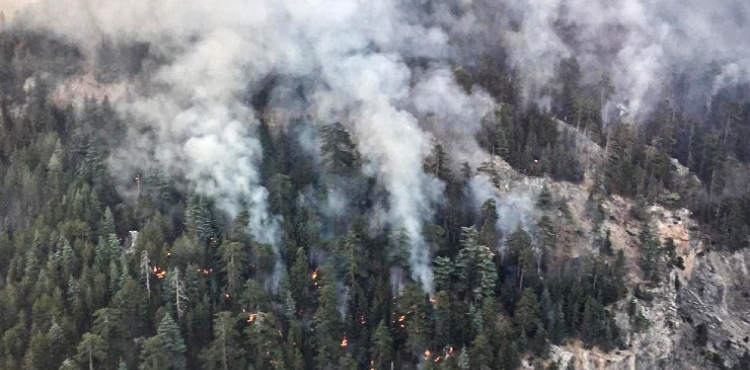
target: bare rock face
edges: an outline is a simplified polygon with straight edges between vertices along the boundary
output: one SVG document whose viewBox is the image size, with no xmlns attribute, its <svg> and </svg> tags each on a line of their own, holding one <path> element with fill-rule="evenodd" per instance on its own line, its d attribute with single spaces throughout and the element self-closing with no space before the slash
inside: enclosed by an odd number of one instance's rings
<svg viewBox="0 0 750 370">
<path fill-rule="evenodd" d="M 636 286 L 640 291 L 610 308 L 620 329 L 625 348 L 607 353 L 594 349 L 586 349 L 574 342 L 565 346 L 553 346 L 550 359 L 564 366 L 572 361 L 575 369 L 594 370 L 625 370 L 648 369 L 683 370 L 714 369 L 745 369 L 739 366 L 750 357 L 743 357 L 750 349 L 750 250 L 736 252 L 706 251 L 700 234 L 686 209 L 671 211 L 655 205 L 647 210 L 664 246 L 669 238 L 675 247 L 675 256 L 682 259 L 682 267 L 669 266 L 656 284 L 641 281 L 638 269 L 633 263 L 639 254 L 637 235 L 639 223 L 626 215 L 630 206 L 628 201 L 615 197 L 605 202 L 606 213 L 613 218 L 604 223 L 611 229 L 615 248 L 624 250 L 631 263 L 629 275 L 631 294 Z M 631 300 L 636 304 L 639 315 L 648 323 L 644 327 L 638 328 L 627 311 Z"/>
<path fill-rule="evenodd" d="M 639 311 L 648 322 L 647 329 L 636 332 L 627 313 L 626 302 L 621 302 L 615 307 L 616 319 L 626 346 L 625 350 L 602 353 L 595 349 L 589 350 L 570 345 L 552 350 L 553 358 L 564 364 L 569 360 L 573 361 L 576 369 L 623 370 L 650 369 L 685 370 L 712 369 L 739 369 L 744 355 L 750 351 L 750 276 L 747 265 L 750 260 L 750 250 L 735 253 L 721 252 L 700 253 L 693 261 L 692 271 L 685 286 L 683 272 L 674 268 L 661 283 L 643 290 L 648 299 L 636 299 Z"/>
<path fill-rule="evenodd" d="M 684 344 L 678 354 L 683 363 L 703 361 L 706 366 L 731 368 L 740 364 L 741 358 L 746 352 L 750 352 L 750 297 L 750 275 L 747 270 L 750 259 L 750 251 L 746 250 L 733 253 L 725 252 L 708 252 L 697 258 L 688 284 L 677 295 L 678 312 L 686 324 L 680 340 Z"/>
<path fill-rule="evenodd" d="M 602 228 L 610 231 L 613 249 L 623 252 L 627 260 L 629 296 L 608 308 L 615 318 L 623 341 L 623 348 L 609 352 L 593 348 L 586 348 L 576 341 L 560 346 L 551 345 L 549 363 L 555 361 L 562 370 L 571 363 L 578 370 L 635 370 L 646 369 L 689 370 L 708 369 L 723 370 L 748 369 L 750 360 L 750 249 L 733 253 L 722 251 L 707 251 L 699 226 L 688 209 L 671 209 L 658 205 L 645 206 L 639 218 L 634 211 L 637 206 L 633 200 L 614 195 L 602 199 L 600 206 L 604 216 Z M 566 201 L 576 228 L 570 250 L 563 251 L 566 259 L 598 252 L 593 243 L 595 230 L 584 213 L 593 183 L 594 174 L 587 171 L 585 180 L 579 184 L 552 181 L 546 178 L 529 178 L 516 172 L 500 159 L 495 157 L 479 169 L 489 176 L 498 193 L 506 195 L 522 192 L 537 196 L 544 185 Z M 637 262 L 641 252 L 638 233 L 647 221 L 653 227 L 663 246 L 670 245 L 671 257 L 663 256 L 659 282 L 644 281 Z M 673 163 L 678 169 L 678 175 L 688 183 L 692 175 L 678 164 Z M 524 362 L 524 369 L 539 368 L 531 362 Z M 631 314 L 633 303 L 637 309 L 637 319 Z"/>
</svg>

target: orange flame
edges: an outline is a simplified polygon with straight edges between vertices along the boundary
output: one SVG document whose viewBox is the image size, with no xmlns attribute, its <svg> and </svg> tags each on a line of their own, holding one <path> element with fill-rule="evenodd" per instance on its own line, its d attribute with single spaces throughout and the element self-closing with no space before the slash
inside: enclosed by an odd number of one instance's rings
<svg viewBox="0 0 750 370">
<path fill-rule="evenodd" d="M 424 352 L 424 356 L 425 360 L 429 359 L 431 356 L 431 351 L 428 349 L 427 348 Z"/>
<path fill-rule="evenodd" d="M 348 343 L 348 341 L 346 337 L 345 336 L 341 342 L 341 347 L 343 348 L 347 347 Z"/>
<path fill-rule="evenodd" d="M 257 316 L 257 314 L 256 313 L 252 313 L 248 315 L 248 319 L 247 322 L 250 323 L 254 322 Z"/>
<path fill-rule="evenodd" d="M 312 280 L 316 280 L 316 279 L 318 275 L 318 269 L 315 269 L 311 274 L 311 276 Z"/>
</svg>

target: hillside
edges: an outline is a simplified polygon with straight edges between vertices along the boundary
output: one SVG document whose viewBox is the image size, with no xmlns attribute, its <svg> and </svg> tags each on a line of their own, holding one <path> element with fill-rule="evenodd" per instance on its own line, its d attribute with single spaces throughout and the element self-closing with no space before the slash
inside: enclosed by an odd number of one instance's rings
<svg viewBox="0 0 750 370">
<path fill-rule="evenodd" d="M 576 2 L 521 7 L 509 2 L 425 2 L 419 6 L 391 0 L 376 4 L 346 0 L 319 3 L 259 1 L 252 9 L 236 0 L 217 0 L 217 4 L 67 0 L 63 5 L 40 0 L 35 7 L 21 6 L 0 32 L 0 369 L 116 369 L 120 370 L 485 369 L 718 369 L 750 369 L 750 210 L 750 152 L 745 144 L 750 131 L 750 103 L 742 56 L 718 47 L 713 65 L 698 57 L 702 54 L 651 39 L 653 23 L 688 47 L 702 42 L 676 15 L 704 16 L 639 2 L 616 18 L 597 1 L 587 8 Z M 734 33 L 718 28 L 696 32 L 729 43 Z"/>
</svg>

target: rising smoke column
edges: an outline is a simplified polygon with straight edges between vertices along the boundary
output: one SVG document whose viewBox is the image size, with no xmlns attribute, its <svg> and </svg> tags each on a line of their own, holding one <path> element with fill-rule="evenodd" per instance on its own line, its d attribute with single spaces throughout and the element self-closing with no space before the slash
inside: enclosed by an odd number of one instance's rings
<svg viewBox="0 0 750 370">
<path fill-rule="evenodd" d="M 365 162 L 364 170 L 384 183 L 389 195 L 383 216 L 394 228 L 404 228 L 410 240 L 410 264 L 413 277 L 428 291 L 432 290 L 431 256 L 422 236 L 422 222 L 432 216 L 432 207 L 443 191 L 441 182 L 423 172 L 422 165 L 435 135 L 425 131 L 420 123 L 421 116 L 439 110 L 427 103 L 441 93 L 443 101 L 466 101 L 465 93 L 444 78 L 451 75 L 444 58 L 449 54 L 448 38 L 440 28 L 422 26 L 409 4 L 394 0 L 373 2 L 362 0 L 264 0 L 256 1 L 220 0 L 211 2 L 166 0 L 160 1 L 50 0 L 24 14 L 25 23 L 50 28 L 92 50 L 102 36 L 123 42 L 147 42 L 162 64 L 146 69 L 129 98 L 117 107 L 137 119 L 125 148 L 112 167 L 119 172 L 131 162 L 142 163 L 143 153 L 171 174 L 188 179 L 193 190 L 213 198 L 219 206 L 233 216 L 243 204 L 250 204 L 252 217 L 249 227 L 256 240 L 273 244 L 278 238 L 276 224 L 267 210 L 267 191 L 261 186 L 257 167 L 262 151 L 254 132 L 258 114 L 242 101 L 247 92 L 257 92 L 268 75 L 317 81 L 306 98 L 313 105 L 309 112 L 316 123 L 342 122 L 352 133 Z M 422 73 L 416 74 L 407 62 L 419 58 L 430 61 Z M 446 88 L 431 92 L 421 80 L 444 76 L 436 85 Z"/>
<path fill-rule="evenodd" d="M 138 120 L 128 143 L 129 161 L 140 161 L 146 152 L 169 172 L 189 179 L 194 190 L 211 197 L 231 215 L 244 203 L 251 204 L 253 219 L 249 227 L 258 240 L 276 240 L 273 218 L 267 211 L 265 190 L 260 184 L 256 168 L 262 152 L 253 131 L 258 115 L 244 102 L 247 93 L 257 92 L 268 75 L 317 81 L 304 98 L 312 103 L 312 119 L 321 125 L 341 121 L 352 133 L 365 161 L 364 169 L 385 185 L 390 195 L 383 215 L 394 227 L 404 227 L 411 239 L 411 265 L 414 277 L 430 290 L 429 253 L 421 237 L 422 222 L 432 216 L 432 206 L 438 199 L 442 184 L 420 169 L 433 138 L 448 140 L 460 158 L 474 158 L 473 132 L 481 110 L 480 93 L 470 97 L 440 76 L 450 76 L 449 62 L 476 63 L 477 56 L 503 46 L 513 67 L 519 71 L 528 102 L 536 100 L 554 85 L 554 71 L 562 58 L 577 56 L 587 83 L 594 83 L 604 71 L 611 71 L 617 94 L 609 106 L 625 105 L 634 121 L 647 115 L 669 74 L 716 59 L 723 72 L 704 91 L 748 77 L 750 3 L 733 0 L 704 1 L 696 0 L 523 0 L 373 1 L 355 0 L 228 0 L 204 1 L 42 0 L 15 19 L 33 27 L 47 28 L 92 50 L 103 35 L 116 41 L 148 43 L 160 64 L 146 68 L 130 99 L 117 106 Z M 128 167 L 121 161 L 115 172 Z"/>
<path fill-rule="evenodd" d="M 707 81 L 692 80 L 690 90 L 696 92 L 693 103 L 704 104 L 713 94 L 711 88 L 737 82 L 747 82 L 750 69 L 750 19 L 750 2 L 735 0 L 593 0 L 467 0 L 439 1 L 421 0 L 432 5 L 428 21 L 443 28 L 460 50 L 454 57 L 469 65 L 475 64 L 482 53 L 496 55 L 499 48 L 505 49 L 510 65 L 519 72 L 526 101 L 536 101 L 547 94 L 546 89 L 555 87 L 555 70 L 563 58 L 577 57 L 586 83 L 596 84 L 603 72 L 610 72 L 616 93 L 603 115 L 608 118 L 608 112 L 621 103 L 630 113 L 631 119 L 638 121 L 646 117 L 656 104 L 665 85 L 675 73 L 702 74 L 715 62 L 721 72 Z"/>
</svg>

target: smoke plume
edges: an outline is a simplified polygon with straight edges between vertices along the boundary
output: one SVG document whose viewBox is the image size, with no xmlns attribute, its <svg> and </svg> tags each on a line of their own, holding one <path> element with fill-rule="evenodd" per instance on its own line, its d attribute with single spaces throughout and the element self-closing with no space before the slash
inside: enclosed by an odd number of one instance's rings
<svg viewBox="0 0 750 370">
<path fill-rule="evenodd" d="M 445 57 L 448 53 L 448 37 L 441 29 L 410 22 L 411 16 L 399 1 L 330 0 L 311 2 L 303 0 L 245 2 L 237 0 L 222 0 L 213 2 L 68 0 L 43 2 L 21 16 L 22 22 L 48 28 L 79 43 L 93 54 L 98 39 L 106 38 L 124 42 L 147 42 L 159 64 L 145 68 L 128 98 L 118 104 L 119 109 L 135 118 L 125 151 L 112 159 L 117 172 L 134 164 L 154 162 L 172 175 L 186 177 L 194 191 L 211 197 L 232 216 L 247 206 L 251 211 L 250 229 L 256 239 L 275 245 L 279 237 L 274 216 L 268 213 L 267 192 L 260 184 L 258 165 L 263 153 L 255 132 L 259 115 L 243 99 L 260 90 L 269 75 L 310 80 L 306 111 L 317 123 L 343 122 L 353 134 L 369 175 L 379 178 L 389 193 L 386 216 L 393 226 L 405 230 L 410 240 L 410 264 L 413 278 L 421 282 L 427 291 L 432 289 L 431 257 L 422 237 L 422 222 L 431 216 L 433 204 L 439 200 L 443 185 L 437 179 L 424 173 L 421 167 L 435 137 L 420 126 L 420 111 L 431 115 L 441 110 L 429 101 L 460 102 L 450 113 L 453 117 L 463 116 L 477 123 L 479 114 L 467 114 L 475 107 L 453 82 Z M 417 57 L 432 60 L 422 76 L 414 73 L 407 63 Z M 459 130 L 451 130 L 472 143 L 474 139 Z"/>
<path fill-rule="evenodd" d="M 616 92 L 607 107 L 623 107 L 636 121 L 646 115 L 670 75 L 716 61 L 721 73 L 697 89 L 711 96 L 726 85 L 748 78 L 750 46 L 748 19 L 750 4 L 737 1 L 657 0 L 451 0 L 447 1 L 363 0 L 217 0 L 213 1 L 141 0 L 40 0 L 17 15 L 16 23 L 47 29 L 80 44 L 92 59 L 100 39 L 149 44 L 149 59 L 133 82 L 129 96 L 116 104 L 120 110 L 135 119 L 123 151 L 111 159 L 116 172 L 131 168 L 134 164 L 151 163 L 172 175 L 187 179 L 192 190 L 210 197 L 231 216 L 244 208 L 251 209 L 250 231 L 259 241 L 278 244 L 278 218 L 268 212 L 267 191 L 261 184 L 258 166 L 263 154 L 255 131 L 261 112 L 255 112 L 248 99 L 262 90 L 270 77 L 282 76 L 287 81 L 305 80 L 303 97 L 295 96 L 289 86 L 279 86 L 270 94 L 272 102 L 320 125 L 341 121 L 351 132 L 364 161 L 363 169 L 386 186 L 389 196 L 383 216 L 395 227 L 405 229 L 411 241 L 410 260 L 413 277 L 431 291 L 430 254 L 422 238 L 422 226 L 440 197 L 444 184 L 421 169 L 434 139 L 442 142 L 458 162 L 481 163 L 485 156 L 474 140 L 481 118 L 495 108 L 491 98 L 479 90 L 467 95 L 452 79 L 452 64 L 476 64 L 481 54 L 503 54 L 522 79 L 523 94 L 527 101 L 549 101 L 548 92 L 556 88 L 555 71 L 563 57 L 577 56 L 587 83 L 596 83 L 603 73 L 610 73 Z"/>
<path fill-rule="evenodd" d="M 716 93 L 711 89 L 739 71 L 749 71 L 750 40 L 746 36 L 750 30 L 750 3 L 734 0 L 705 1 L 651 0 L 555 0 L 529 1 L 459 0 L 434 4 L 430 21 L 443 27 L 461 51 L 453 55 L 467 64 L 475 63 L 481 53 L 495 54 L 501 48 L 505 50 L 511 65 L 518 70 L 523 81 L 523 93 L 526 101 L 535 101 L 555 86 L 555 69 L 563 58 L 574 56 L 578 59 L 587 83 L 596 83 L 605 72 L 610 74 L 616 93 L 607 109 L 612 111 L 621 103 L 630 114 L 632 119 L 637 121 L 645 117 L 652 109 L 666 83 L 676 74 L 691 72 L 705 73 L 713 63 L 722 71 L 722 76 L 713 76 L 707 81 L 693 80 L 689 90 L 695 91 L 696 103 L 703 104 Z"/>
</svg>

